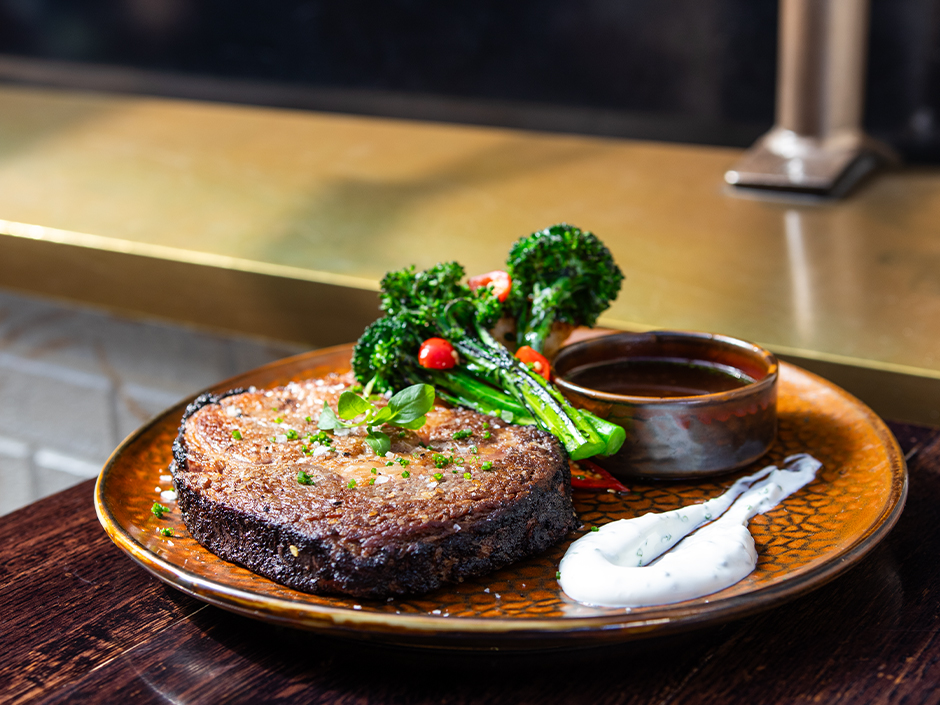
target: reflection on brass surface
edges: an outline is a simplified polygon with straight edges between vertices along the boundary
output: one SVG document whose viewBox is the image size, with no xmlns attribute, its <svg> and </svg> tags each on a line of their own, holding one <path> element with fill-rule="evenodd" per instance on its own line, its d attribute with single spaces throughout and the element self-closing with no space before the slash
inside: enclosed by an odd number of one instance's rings
<svg viewBox="0 0 940 705">
<path fill-rule="evenodd" d="M 758 342 L 779 353 L 940 380 L 940 171 L 912 168 L 882 175 L 842 202 L 795 204 L 736 198 L 727 193 L 721 176 L 741 154 L 738 150 L 583 137 L 50 90 L 1 87 L 0 98 L 0 220 L 56 228 L 79 247 L 0 236 L 0 284 L 292 340 L 352 340 L 376 311 L 373 291 L 384 271 L 413 263 L 421 267 L 457 258 L 473 273 L 500 267 L 513 240 L 552 223 L 566 220 L 596 232 L 610 248 L 626 274 L 623 290 L 601 323 L 619 329 L 672 328 L 718 332 Z M 137 256 L 103 251 L 78 233 L 140 246 Z M 258 265 L 250 274 L 225 268 L 224 260 Z M 198 286 L 209 275 L 224 283 Z M 190 253 L 182 265 L 170 253 Z"/>
</svg>

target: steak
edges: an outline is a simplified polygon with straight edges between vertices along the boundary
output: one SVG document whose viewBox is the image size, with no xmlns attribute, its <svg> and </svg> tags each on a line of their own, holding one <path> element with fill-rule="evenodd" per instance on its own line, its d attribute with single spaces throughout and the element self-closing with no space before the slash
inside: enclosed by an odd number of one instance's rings
<svg viewBox="0 0 940 705">
<path fill-rule="evenodd" d="M 377 457 L 365 440 L 364 428 L 318 434 L 316 423 L 325 400 L 333 407 L 352 377 L 332 375 L 268 390 L 234 390 L 222 395 L 201 395 L 186 410 L 174 448 L 173 474 L 183 521 L 194 538 L 213 553 L 284 585 L 306 592 L 374 598 L 431 591 L 445 584 L 484 574 L 554 545 L 578 525 L 571 498 L 569 465 L 565 451 L 555 437 L 532 426 L 515 426 L 470 410 L 435 404 L 424 427 L 413 432 L 386 426 L 393 443 L 385 457 Z"/>
</svg>

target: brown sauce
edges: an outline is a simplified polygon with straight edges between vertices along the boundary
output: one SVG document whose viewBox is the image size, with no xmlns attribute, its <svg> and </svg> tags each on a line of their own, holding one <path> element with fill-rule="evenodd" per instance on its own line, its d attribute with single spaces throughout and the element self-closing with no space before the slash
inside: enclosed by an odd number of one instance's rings
<svg viewBox="0 0 940 705">
<path fill-rule="evenodd" d="M 675 397 L 694 396 L 737 389 L 753 383 L 754 379 L 735 368 L 707 361 L 675 358 L 621 358 L 579 367 L 565 375 L 565 380 L 583 387 L 620 395 L 648 397 Z"/>
</svg>

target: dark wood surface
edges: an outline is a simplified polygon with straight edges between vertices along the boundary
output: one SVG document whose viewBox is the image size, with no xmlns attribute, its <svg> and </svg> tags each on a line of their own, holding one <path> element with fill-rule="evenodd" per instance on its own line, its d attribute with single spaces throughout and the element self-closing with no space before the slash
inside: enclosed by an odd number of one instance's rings
<svg viewBox="0 0 940 705">
<path fill-rule="evenodd" d="M 891 424 L 909 461 L 910 491 L 906 509 L 888 538 L 851 571 L 816 591 L 767 613 L 671 640 L 588 650 L 547 653 L 478 653 L 417 650 L 346 641 L 270 626 L 205 605 L 152 578 L 115 548 L 97 524 L 90 481 L 0 519 L 0 702 L 307 702 L 336 704 L 446 704 L 679 703 L 940 703 L 940 523 L 940 428 Z"/>
</svg>

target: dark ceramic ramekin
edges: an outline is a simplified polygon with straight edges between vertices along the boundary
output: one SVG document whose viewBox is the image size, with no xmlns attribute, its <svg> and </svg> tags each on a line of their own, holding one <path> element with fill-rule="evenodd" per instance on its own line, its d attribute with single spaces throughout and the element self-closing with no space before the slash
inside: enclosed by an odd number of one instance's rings
<svg viewBox="0 0 940 705">
<path fill-rule="evenodd" d="M 679 331 L 657 331 L 639 334 L 622 333 L 585 340 L 562 348 L 554 362 L 556 384 L 575 406 L 582 407 L 625 428 L 627 439 L 620 451 L 612 456 L 595 458 L 599 465 L 621 478 L 683 479 L 721 474 L 749 464 L 765 453 L 775 439 L 778 363 L 772 352 L 753 344 L 722 335 Z M 737 389 L 682 397 L 649 397 L 621 395 L 583 387 L 566 380 L 566 375 L 585 365 L 631 357 L 685 359 L 723 365 L 739 371 L 755 381 Z"/>
</svg>

